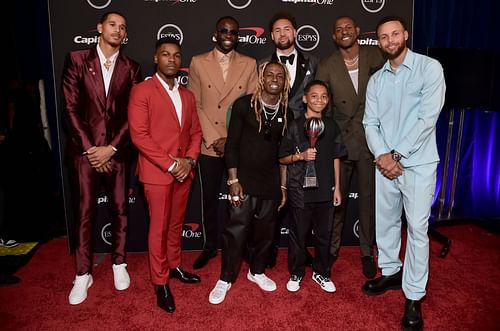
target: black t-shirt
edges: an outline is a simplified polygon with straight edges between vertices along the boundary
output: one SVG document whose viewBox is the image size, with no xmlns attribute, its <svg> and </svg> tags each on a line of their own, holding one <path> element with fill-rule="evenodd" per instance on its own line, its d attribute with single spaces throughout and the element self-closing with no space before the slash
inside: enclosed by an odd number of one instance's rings
<svg viewBox="0 0 500 331">
<path fill-rule="evenodd" d="M 254 111 L 250 104 L 252 95 L 246 95 L 236 100 L 232 107 L 227 139 L 225 146 L 225 159 L 227 168 L 237 168 L 237 176 L 245 194 L 268 199 L 281 199 L 281 194 L 279 172 L 279 165 L 278 152 L 285 121 L 281 108 L 277 110 L 277 114 L 272 114 L 273 110 L 268 109 L 267 122 L 271 125 L 265 126 L 266 116 L 262 112 L 262 127 L 259 133 L 259 125 Z"/>
<path fill-rule="evenodd" d="M 344 156 L 346 152 L 338 126 L 331 118 L 322 116 L 322 119 L 325 125 L 324 131 L 318 139 L 315 147 L 317 151 L 316 158 L 314 162 L 318 183 L 318 188 L 302 188 L 304 178 L 306 165 L 306 161 L 299 161 L 292 164 L 288 165 L 288 183 L 289 199 L 292 206 L 297 207 L 303 207 L 303 203 L 331 201 L 333 199 L 332 188 L 335 184 L 334 179 L 334 159 Z M 287 134 L 283 139 L 280 148 L 279 157 L 283 157 L 298 152 L 302 152 L 310 147 L 308 138 L 304 128 L 304 124 L 306 119 L 304 114 L 290 123 Z"/>
</svg>

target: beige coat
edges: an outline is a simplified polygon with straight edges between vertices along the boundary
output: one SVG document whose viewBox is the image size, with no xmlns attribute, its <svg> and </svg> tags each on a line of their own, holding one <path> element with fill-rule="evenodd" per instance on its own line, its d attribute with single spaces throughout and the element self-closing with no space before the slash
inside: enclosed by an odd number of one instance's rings
<svg viewBox="0 0 500 331">
<path fill-rule="evenodd" d="M 230 110 L 234 101 L 241 96 L 254 92 L 257 84 L 257 73 L 256 60 L 235 51 L 232 57 L 225 82 L 223 78 L 221 69 L 216 56 L 215 49 L 209 52 L 194 56 L 191 61 L 189 73 L 189 81 L 188 88 L 195 94 L 198 115 L 202 130 L 203 137 L 201 149 L 201 154 L 212 156 L 217 156 L 212 147 L 213 142 L 218 139 L 227 136 L 227 128 L 229 123 Z"/>
</svg>

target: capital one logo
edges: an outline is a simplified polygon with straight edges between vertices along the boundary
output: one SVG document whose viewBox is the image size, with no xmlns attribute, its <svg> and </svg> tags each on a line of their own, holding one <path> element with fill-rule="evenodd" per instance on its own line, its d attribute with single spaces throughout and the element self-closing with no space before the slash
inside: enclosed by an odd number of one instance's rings
<svg viewBox="0 0 500 331">
<path fill-rule="evenodd" d="M 199 224 L 197 223 L 185 223 L 182 232 L 182 237 L 190 239 L 193 238 L 201 238 L 202 234 L 202 232 L 201 231 L 197 231 L 199 227 Z"/>
<path fill-rule="evenodd" d="M 304 51 L 311 51 L 315 49 L 319 45 L 320 37 L 319 31 L 315 27 L 311 25 L 303 25 L 297 30 L 297 34 L 296 43 L 299 48 Z"/>
<path fill-rule="evenodd" d="M 244 27 L 239 29 L 240 31 L 240 35 L 238 39 L 239 44 L 240 43 L 245 43 L 255 45 L 264 45 L 266 42 L 267 38 L 265 37 L 261 37 L 265 30 L 261 27 Z"/>
<path fill-rule="evenodd" d="M 353 233 L 359 240 L 359 219 L 357 220 L 356 221 L 353 226 Z"/>
<path fill-rule="evenodd" d="M 382 10 L 385 4 L 385 0 L 361 0 L 361 3 L 363 7 L 367 12 L 372 13 L 376 13 Z"/>
<path fill-rule="evenodd" d="M 250 5 L 252 1 L 253 0 L 227 0 L 228 4 L 232 7 L 236 9 L 244 9 Z"/>
<path fill-rule="evenodd" d="M 88 4 L 92 7 L 96 9 L 103 9 L 107 7 L 113 1 L 111 0 L 87 0 Z"/>
<path fill-rule="evenodd" d="M 157 35 L 157 39 L 160 39 L 166 37 L 171 37 L 179 41 L 179 44 L 182 44 L 183 40 L 183 33 L 179 26 L 172 24 L 169 23 L 162 26 L 158 31 Z"/>
<path fill-rule="evenodd" d="M 101 237 L 103 241 L 107 244 L 111 246 L 111 238 L 112 236 L 110 227 L 112 223 L 108 223 L 104 225 L 101 230 Z"/>
</svg>

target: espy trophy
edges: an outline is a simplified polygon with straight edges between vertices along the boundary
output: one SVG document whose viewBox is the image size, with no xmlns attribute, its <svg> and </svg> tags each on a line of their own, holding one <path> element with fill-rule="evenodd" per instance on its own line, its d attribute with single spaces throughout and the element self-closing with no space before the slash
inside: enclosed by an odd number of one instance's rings
<svg viewBox="0 0 500 331">
<path fill-rule="evenodd" d="M 311 117 L 305 121 L 304 127 L 306 134 L 309 138 L 309 143 L 311 148 L 315 148 L 318 137 L 323 133 L 325 127 L 324 123 L 321 118 Z M 310 160 L 306 162 L 306 168 L 304 180 L 303 184 L 303 188 L 313 188 L 318 187 L 318 183 L 316 173 L 315 164 L 315 160 Z"/>
</svg>

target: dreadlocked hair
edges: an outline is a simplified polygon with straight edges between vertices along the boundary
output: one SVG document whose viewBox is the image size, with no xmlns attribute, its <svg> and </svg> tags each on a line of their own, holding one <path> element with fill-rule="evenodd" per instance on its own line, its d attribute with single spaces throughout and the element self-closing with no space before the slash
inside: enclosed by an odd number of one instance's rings
<svg viewBox="0 0 500 331">
<path fill-rule="evenodd" d="M 288 100 L 288 96 L 290 88 L 290 75 L 286 66 L 286 65 L 274 60 L 270 60 L 272 61 L 262 63 L 259 67 L 258 74 L 258 81 L 257 85 L 256 90 L 251 99 L 251 105 L 254 110 L 257 122 L 259 123 L 259 132 L 261 132 L 262 126 L 262 114 L 263 110 L 262 97 L 262 93 L 264 90 L 264 72 L 268 65 L 278 65 L 282 67 L 285 75 L 284 80 L 284 87 L 281 93 L 279 101 L 281 104 L 281 108 L 283 112 L 284 120 L 284 124 L 282 132 L 282 135 L 284 135 L 286 131 L 287 127 Z"/>
</svg>

